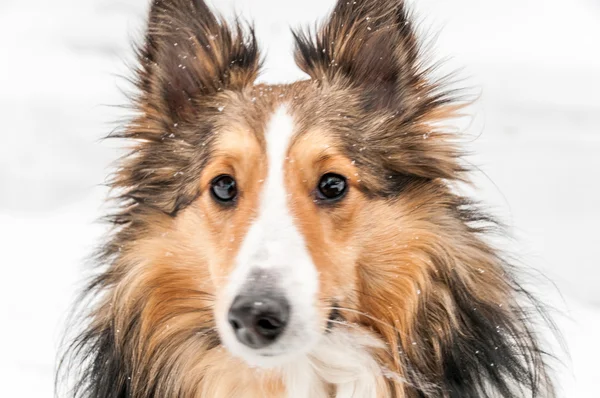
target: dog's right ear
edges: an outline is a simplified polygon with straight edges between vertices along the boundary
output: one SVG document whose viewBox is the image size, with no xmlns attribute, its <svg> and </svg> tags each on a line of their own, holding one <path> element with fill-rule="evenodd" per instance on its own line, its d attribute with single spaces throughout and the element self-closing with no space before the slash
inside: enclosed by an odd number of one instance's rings
<svg viewBox="0 0 600 398">
<path fill-rule="evenodd" d="M 138 71 L 138 85 L 142 92 L 141 104 L 145 107 L 150 107 L 153 113 L 169 118 L 168 122 L 173 123 L 192 119 L 194 115 L 194 103 L 204 96 L 211 95 L 226 89 L 240 90 L 253 83 L 258 74 L 260 63 L 256 40 L 252 28 L 246 36 L 239 22 L 232 27 L 213 14 L 203 0 L 155 0 L 151 8 L 145 45 L 139 51 L 141 67 Z"/>
<path fill-rule="evenodd" d="M 436 86 L 428 83 L 420 57 L 420 48 L 412 21 L 404 0 L 338 0 L 329 19 L 315 32 L 294 32 L 296 43 L 295 59 L 299 67 L 316 81 L 337 83 L 348 86 L 360 87 L 365 95 L 365 103 L 372 108 L 393 108 L 414 119 L 428 113 L 438 105 L 440 98 L 435 96 Z"/>
</svg>

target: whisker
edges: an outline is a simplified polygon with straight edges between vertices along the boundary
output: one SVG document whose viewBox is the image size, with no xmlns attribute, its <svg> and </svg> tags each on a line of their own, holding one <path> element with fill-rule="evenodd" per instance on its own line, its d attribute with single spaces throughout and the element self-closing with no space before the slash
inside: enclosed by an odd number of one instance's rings
<svg viewBox="0 0 600 398">
<path fill-rule="evenodd" d="M 367 318 L 376 322 L 393 330 L 400 335 L 406 337 L 405 333 L 404 333 L 393 325 L 390 324 L 380 319 L 368 314 L 361 311 L 349 308 L 343 307 L 322 307 L 323 309 L 328 310 L 338 310 L 345 311 L 353 313 L 367 317 Z"/>
</svg>

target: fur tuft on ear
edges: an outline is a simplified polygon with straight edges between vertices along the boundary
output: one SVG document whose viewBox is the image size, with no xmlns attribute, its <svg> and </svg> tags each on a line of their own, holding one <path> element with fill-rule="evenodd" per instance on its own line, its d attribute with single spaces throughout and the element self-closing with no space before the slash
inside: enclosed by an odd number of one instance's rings
<svg viewBox="0 0 600 398">
<path fill-rule="evenodd" d="M 452 101 L 448 93 L 440 93 L 437 85 L 428 83 L 427 75 L 429 71 L 421 65 L 420 47 L 415 35 L 412 22 L 407 11 L 403 0 L 359 0 L 353 1 L 339 0 L 329 19 L 316 33 L 308 32 L 294 32 L 296 43 L 295 59 L 300 68 L 315 80 L 361 87 L 365 95 L 366 106 L 372 108 L 392 108 L 403 113 L 407 118 L 414 119 L 440 106 Z"/>
<path fill-rule="evenodd" d="M 226 89 L 239 90 L 252 84 L 258 75 L 260 63 L 256 40 L 252 28 L 247 36 L 238 22 L 233 28 L 213 14 L 203 0 L 157 0 L 152 5 L 145 45 L 139 52 L 141 65 L 138 83 L 144 97 L 142 102 L 170 116 L 173 122 L 190 119 L 193 115 L 194 103 L 199 97 L 209 95 Z"/>
</svg>

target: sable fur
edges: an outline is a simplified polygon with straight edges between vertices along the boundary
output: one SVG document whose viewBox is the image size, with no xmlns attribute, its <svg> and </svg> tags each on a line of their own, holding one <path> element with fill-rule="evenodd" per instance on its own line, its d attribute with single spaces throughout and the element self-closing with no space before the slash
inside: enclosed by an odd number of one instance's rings
<svg viewBox="0 0 600 398">
<path fill-rule="evenodd" d="M 213 321 L 214 288 L 206 284 L 200 290 L 191 277 L 209 279 L 208 274 L 198 274 L 193 264 L 200 261 L 188 241 L 172 232 L 175 224 L 192 222 L 177 217 L 201 195 L 198 178 L 212 157 L 218 132 L 225 123 L 252 131 L 260 145 L 267 115 L 279 102 L 286 101 L 297 113 L 300 130 L 316 130 L 354 161 L 360 173 L 359 188 L 370 211 L 347 222 L 365 233 L 355 264 L 355 289 L 334 306 L 332 321 L 343 319 L 375 334 L 388 348 L 371 351 L 378 363 L 397 376 L 381 380 L 386 385 L 381 397 L 553 397 L 544 353 L 532 328 L 532 317 L 542 308 L 518 283 L 513 268 L 485 237 L 503 230 L 474 203 L 454 192 L 456 184 L 469 181 L 456 137 L 444 132 L 443 122 L 456 115 L 462 106 L 453 92 L 431 79 L 403 1 L 397 0 L 338 1 L 330 19 L 316 33 L 295 33 L 297 63 L 312 79 L 287 86 L 252 86 L 261 63 L 253 32 L 245 33 L 240 23 L 231 27 L 218 18 L 199 0 L 154 1 L 145 43 L 139 52 L 137 115 L 118 137 L 134 141 L 133 151 L 122 160 L 112 182 L 118 209 L 109 219 L 116 226 L 96 258 L 101 268 L 84 293 L 85 328 L 71 345 L 62 362 L 61 377 L 72 372 L 77 381 L 69 396 L 95 398 L 208 397 L 235 396 L 239 385 L 251 390 L 257 384 L 275 396 L 282 396 L 285 387 L 279 377 L 257 378 L 239 363 L 226 361 Z M 167 259 L 163 249 L 173 247 L 173 254 Z"/>
</svg>

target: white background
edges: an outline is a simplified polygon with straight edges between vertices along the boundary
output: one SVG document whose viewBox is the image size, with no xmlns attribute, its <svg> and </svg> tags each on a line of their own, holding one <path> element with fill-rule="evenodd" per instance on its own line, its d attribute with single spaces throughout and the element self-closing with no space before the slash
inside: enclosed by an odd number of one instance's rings
<svg viewBox="0 0 600 398">
<path fill-rule="evenodd" d="M 449 67 L 465 67 L 460 74 L 481 96 L 464 136 L 475 154 L 470 160 L 482 170 L 474 175 L 480 189 L 479 193 L 503 218 L 519 241 L 510 247 L 530 269 L 540 270 L 561 290 L 562 298 L 551 283 L 534 285 L 546 302 L 556 308 L 556 319 L 566 339 L 570 356 L 557 351 L 564 365 L 557 365 L 557 379 L 562 387 L 561 396 L 572 398 L 599 397 L 600 286 L 600 141 L 600 0 L 411 0 L 422 30 L 438 38 L 433 51 L 434 59 L 447 58 Z M 0 0 L 0 397 L 50 397 L 56 354 L 65 318 L 85 270 L 85 260 L 105 227 L 94 222 L 104 211 L 101 206 L 106 193 L 102 185 L 118 152 L 113 144 L 99 142 L 128 112 L 111 106 L 126 104 L 120 89 L 128 90 L 126 63 L 132 60 L 131 41 L 141 37 L 147 0 Z M 271 82 L 286 82 L 302 76 L 292 62 L 290 26 L 312 23 L 325 16 L 334 1 L 248 0 L 212 1 L 228 17 L 236 13 L 255 21 L 259 38 L 267 50 L 266 71 L 262 79 Z"/>
</svg>

